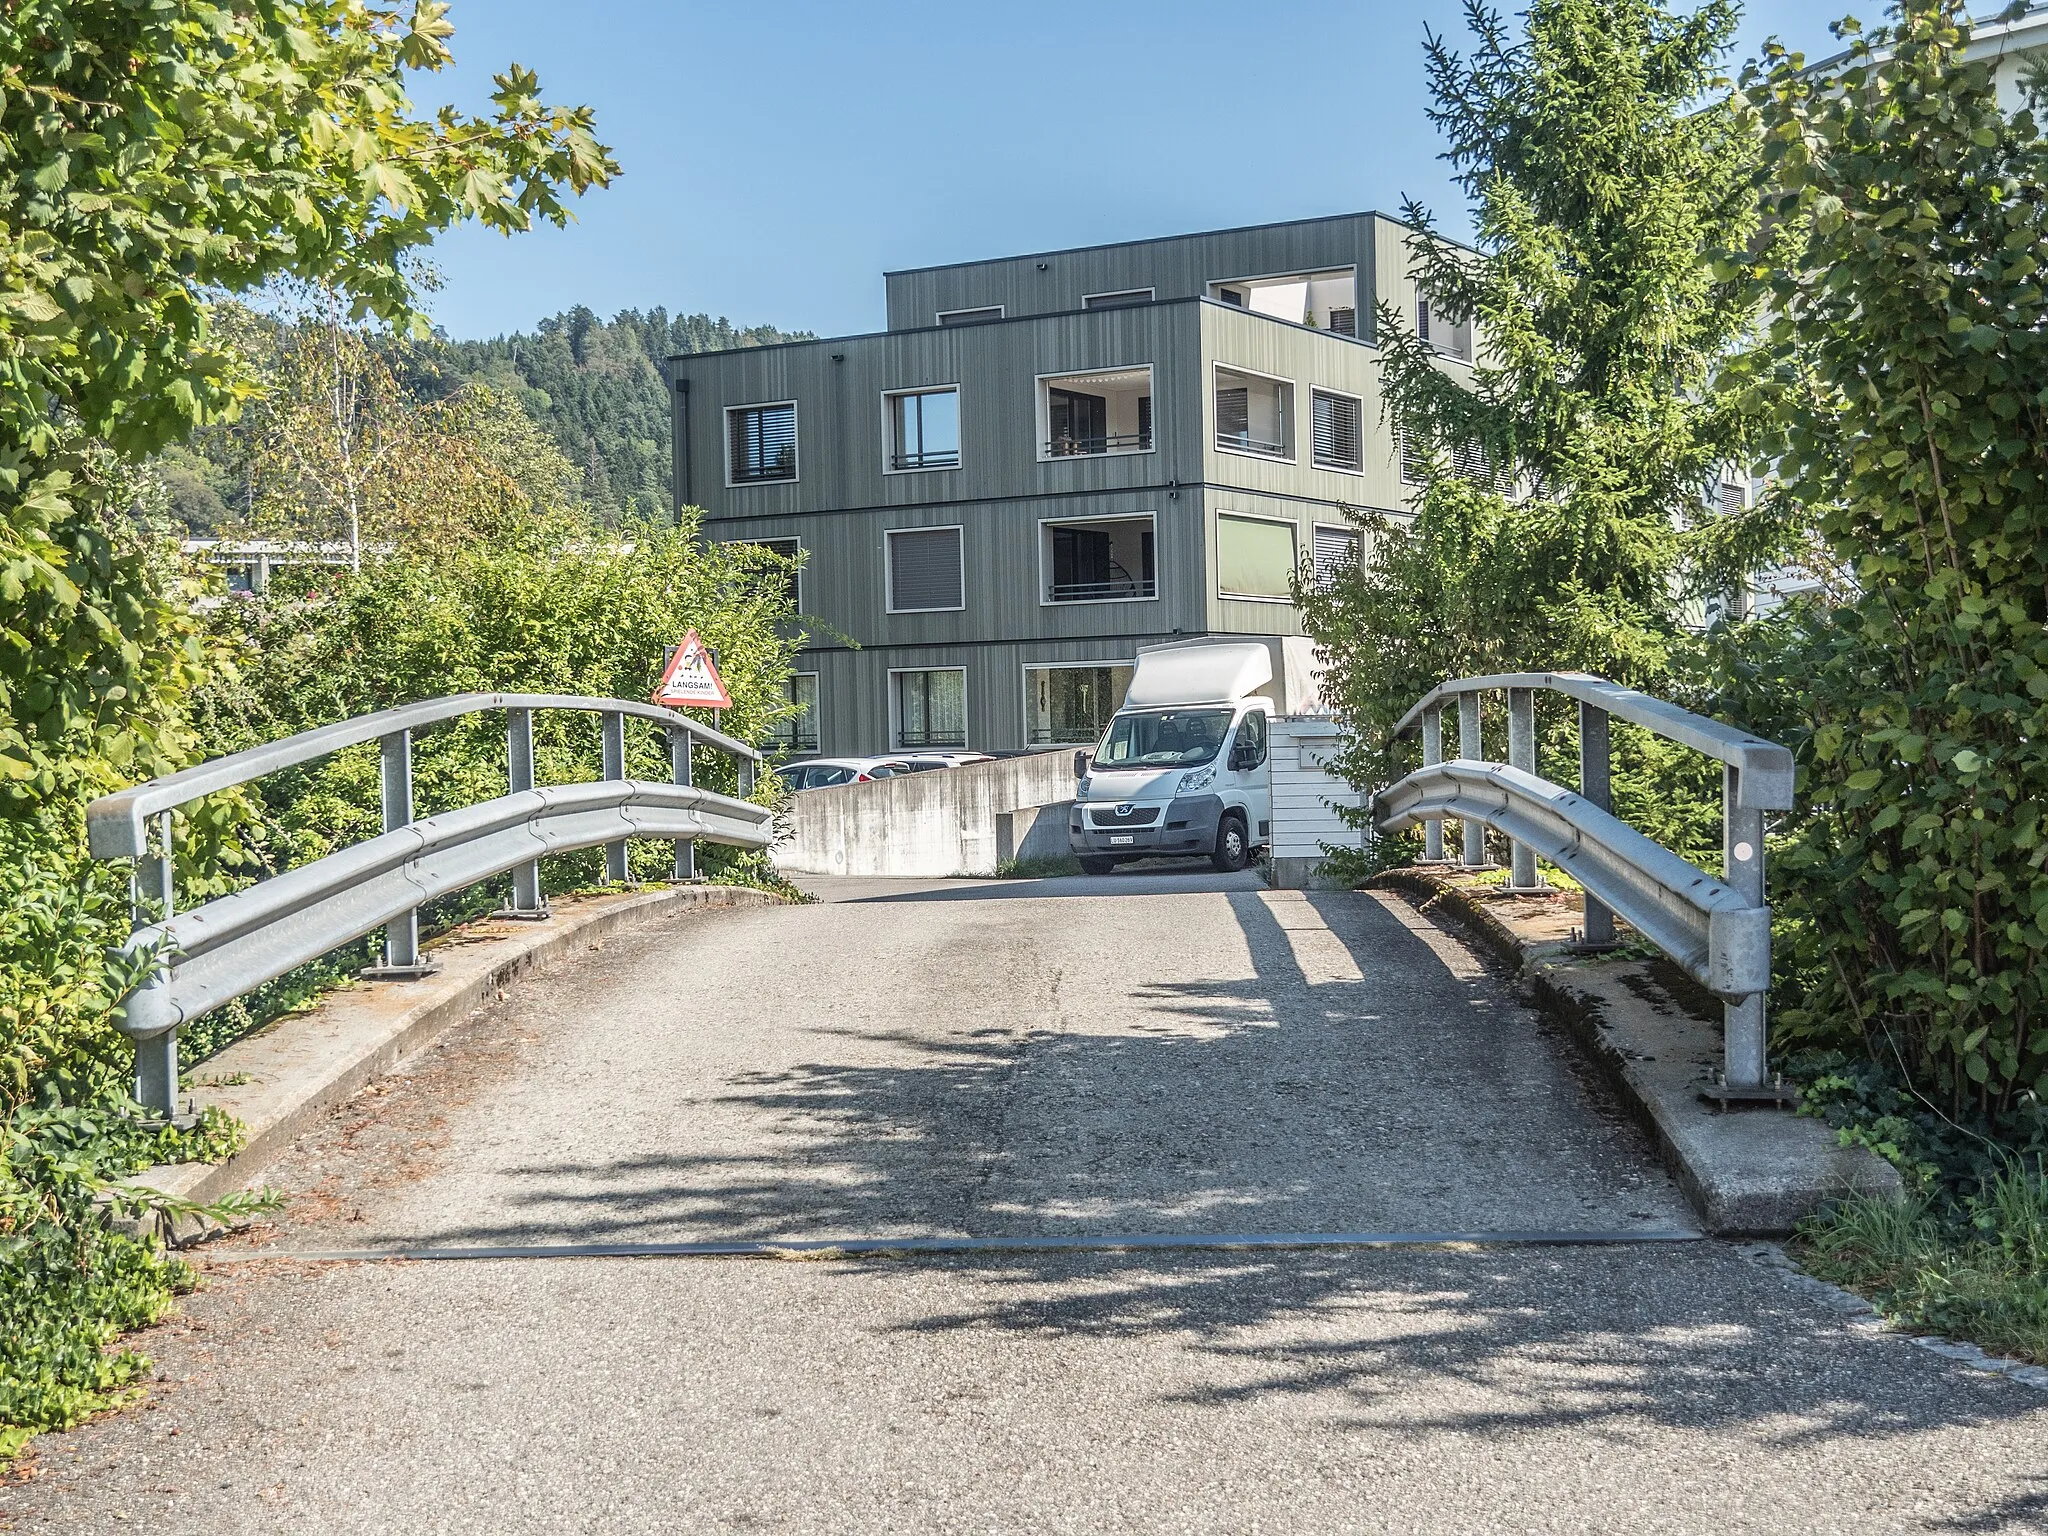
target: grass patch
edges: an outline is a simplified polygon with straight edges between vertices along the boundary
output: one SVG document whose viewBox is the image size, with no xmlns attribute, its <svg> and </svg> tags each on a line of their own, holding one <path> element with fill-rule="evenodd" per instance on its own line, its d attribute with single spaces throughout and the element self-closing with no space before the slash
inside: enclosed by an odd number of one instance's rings
<svg viewBox="0 0 2048 1536">
<path fill-rule="evenodd" d="M 2048 1365 L 2048 1184 L 2041 1162 L 2011 1157 L 1987 1172 L 1977 1191 L 1950 1205 L 1925 1189 L 1897 1202 L 1857 1196 L 1801 1226 L 1794 1249 L 1811 1273 L 1865 1295 L 1890 1321 L 1909 1330 L 1968 1340 L 1994 1353 Z"/>
<path fill-rule="evenodd" d="M 1899 1167 L 1909 1194 L 1897 1202 L 1854 1196 L 1800 1226 L 1793 1249 L 1809 1272 L 1862 1294 L 1898 1327 L 1971 1341 L 1990 1351 L 2048 1365 L 2048 1112 L 2031 1103 L 1996 1122 L 1955 1119 L 1906 1086 L 1898 1075 L 1858 1055 L 1811 1052 L 1788 1057 L 1786 1073 L 1802 1086 L 1802 1111 L 1832 1123 L 1844 1145 L 1861 1145 Z"/>
</svg>

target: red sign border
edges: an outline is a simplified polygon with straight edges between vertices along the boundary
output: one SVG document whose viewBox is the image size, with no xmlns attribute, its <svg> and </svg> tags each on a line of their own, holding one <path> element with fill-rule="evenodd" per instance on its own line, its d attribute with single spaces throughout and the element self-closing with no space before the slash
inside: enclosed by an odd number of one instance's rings
<svg viewBox="0 0 2048 1536">
<path fill-rule="evenodd" d="M 688 708 L 694 707 L 728 709 L 732 707 L 732 700 L 708 648 L 693 627 L 688 631 L 670 659 L 650 701 L 663 707 Z M 702 656 L 704 665 L 719 694 L 719 702 L 700 700 L 679 701 L 663 698 L 663 692 L 675 677 L 685 658 L 694 647 Z"/>
</svg>

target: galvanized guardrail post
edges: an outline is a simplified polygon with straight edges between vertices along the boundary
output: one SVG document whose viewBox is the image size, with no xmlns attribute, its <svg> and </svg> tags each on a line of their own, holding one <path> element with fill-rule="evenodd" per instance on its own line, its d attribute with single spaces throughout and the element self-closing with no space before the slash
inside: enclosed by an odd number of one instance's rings
<svg viewBox="0 0 2048 1536">
<path fill-rule="evenodd" d="M 609 711 L 602 714 L 602 778 L 607 781 L 620 781 L 626 778 L 625 764 L 624 715 Z M 622 839 L 605 844 L 605 880 L 610 883 L 626 883 L 629 878 L 627 841 Z"/>
<path fill-rule="evenodd" d="M 1733 764 L 1724 765 L 1724 881 L 1756 907 L 1766 906 L 1764 810 L 1742 806 L 1742 770 Z M 1766 994 L 1759 992 L 1741 999 L 1724 1001 L 1726 1087 L 1737 1091 L 1766 1089 Z"/>
<path fill-rule="evenodd" d="M 383 830 L 388 833 L 413 822 L 414 802 L 410 731 L 409 727 L 387 735 L 380 740 L 380 780 Z M 422 961 L 418 938 L 418 908 L 414 908 L 386 925 L 383 963 L 365 968 L 359 974 L 366 979 L 414 979 L 434 974 L 440 967 Z"/>
<path fill-rule="evenodd" d="M 535 788 L 535 760 L 531 709 L 514 707 L 507 710 L 508 792 L 515 795 Z M 550 914 L 542 893 L 539 860 L 535 859 L 515 866 L 512 872 L 512 904 L 494 915 L 535 921 L 546 918 Z"/>
<path fill-rule="evenodd" d="M 1459 722 L 1459 753 L 1461 758 L 1473 761 L 1485 761 L 1482 739 L 1481 700 L 1476 690 L 1458 694 Z M 1469 818 L 1462 821 L 1463 864 L 1468 869 L 1485 869 L 1490 867 L 1485 850 L 1485 828 L 1482 822 Z"/>
<path fill-rule="evenodd" d="M 138 1103 L 168 1119 L 176 1114 L 176 1097 L 179 1084 L 178 1031 L 174 1028 L 135 1043 L 135 1097 Z M 173 812 L 167 809 L 157 816 L 158 851 L 154 858 L 145 853 L 137 859 L 137 885 L 154 884 L 151 894 L 160 906 L 160 920 L 167 923 L 175 914 L 173 830 Z M 144 881 L 140 874 L 145 867 L 151 868 L 152 881 Z"/>
<path fill-rule="evenodd" d="M 1510 766 L 1534 775 L 1536 770 L 1536 751 L 1534 705 L 1534 689 L 1512 687 L 1507 690 L 1508 706 L 1508 761 Z M 1545 891 L 1549 888 L 1538 876 L 1534 850 L 1520 840 L 1511 840 L 1511 873 L 1508 888 L 1511 892 L 1530 893 Z"/>
<path fill-rule="evenodd" d="M 690 786 L 693 781 L 693 739 L 687 731 L 671 730 L 668 735 L 673 781 L 678 786 Z M 674 856 L 672 879 L 679 883 L 693 882 L 696 878 L 694 854 L 694 839 L 676 839 L 673 844 Z"/>
<path fill-rule="evenodd" d="M 1580 796 L 1595 808 L 1612 813 L 1610 719 L 1608 712 L 1584 700 L 1578 703 L 1580 754 Z M 1582 947 L 1589 949 L 1609 949 L 1617 943 L 1613 912 L 1589 891 L 1582 896 Z"/>
<path fill-rule="evenodd" d="M 1442 762 L 1442 708 L 1438 706 L 1424 711 L 1422 722 L 1422 742 L 1424 767 L 1432 767 Z M 1425 823 L 1425 861 L 1438 864 L 1445 862 L 1442 820 L 1434 819 Z"/>
</svg>

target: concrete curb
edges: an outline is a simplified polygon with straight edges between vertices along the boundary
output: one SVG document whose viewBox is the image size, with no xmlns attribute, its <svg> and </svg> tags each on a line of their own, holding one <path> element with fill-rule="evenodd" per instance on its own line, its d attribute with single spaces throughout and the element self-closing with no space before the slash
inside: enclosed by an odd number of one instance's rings
<svg viewBox="0 0 2048 1536">
<path fill-rule="evenodd" d="M 1500 895 L 1455 874 L 1400 869 L 1380 879 L 1445 911 L 1523 975 L 1545 1012 L 1564 1026 L 1598 1067 L 1622 1103 L 1648 1132 L 1708 1231 L 1723 1237 L 1781 1236 L 1848 1192 L 1896 1198 L 1903 1192 L 1898 1171 L 1865 1149 L 1841 1146 L 1834 1132 L 1820 1121 L 1770 1109 L 1720 1111 L 1698 1098 L 1699 1085 L 1722 1051 L 1718 1021 L 1688 1009 L 1680 987 L 1667 984 L 1656 966 L 1642 960 L 1577 957 L 1569 952 L 1565 931 L 1576 911 Z"/>
<path fill-rule="evenodd" d="M 161 1165 L 136 1174 L 130 1184 L 204 1204 L 245 1187 L 317 1117 L 504 994 L 502 989 L 518 978 L 597 947 L 610 934 L 712 910 L 782 904 L 782 898 L 750 888 L 692 884 L 646 891 L 563 898 L 550 918 L 536 922 L 487 919 L 463 926 L 426 947 L 428 955 L 442 970 L 423 980 L 360 983 L 328 996 L 309 1012 L 287 1016 L 229 1046 L 195 1070 L 199 1084 L 188 1095 L 199 1105 L 216 1105 L 241 1120 L 248 1136 L 242 1151 L 222 1163 Z"/>
</svg>

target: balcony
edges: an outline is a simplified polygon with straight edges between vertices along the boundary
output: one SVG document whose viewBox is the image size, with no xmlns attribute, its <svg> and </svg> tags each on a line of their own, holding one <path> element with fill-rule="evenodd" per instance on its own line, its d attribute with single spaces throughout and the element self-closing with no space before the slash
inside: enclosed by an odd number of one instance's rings
<svg viewBox="0 0 2048 1536">
<path fill-rule="evenodd" d="M 1236 453 L 1291 460 L 1293 456 L 1293 383 L 1218 365 L 1214 378 L 1215 443 L 1218 449 Z"/>
<path fill-rule="evenodd" d="M 1148 452 L 1154 448 L 1152 405 L 1151 368 L 1143 367 L 1041 378 L 1038 411 L 1043 429 L 1041 459 L 1051 460 Z"/>
<path fill-rule="evenodd" d="M 1154 518 L 1146 516 L 1043 523 L 1041 555 L 1044 597 L 1046 604 L 1089 603 L 1144 600 L 1157 597 Z"/>
<path fill-rule="evenodd" d="M 1351 268 L 1219 281 L 1209 285 L 1209 297 L 1219 302 L 1276 319 L 1349 337 L 1357 336 L 1356 274 Z"/>
</svg>

